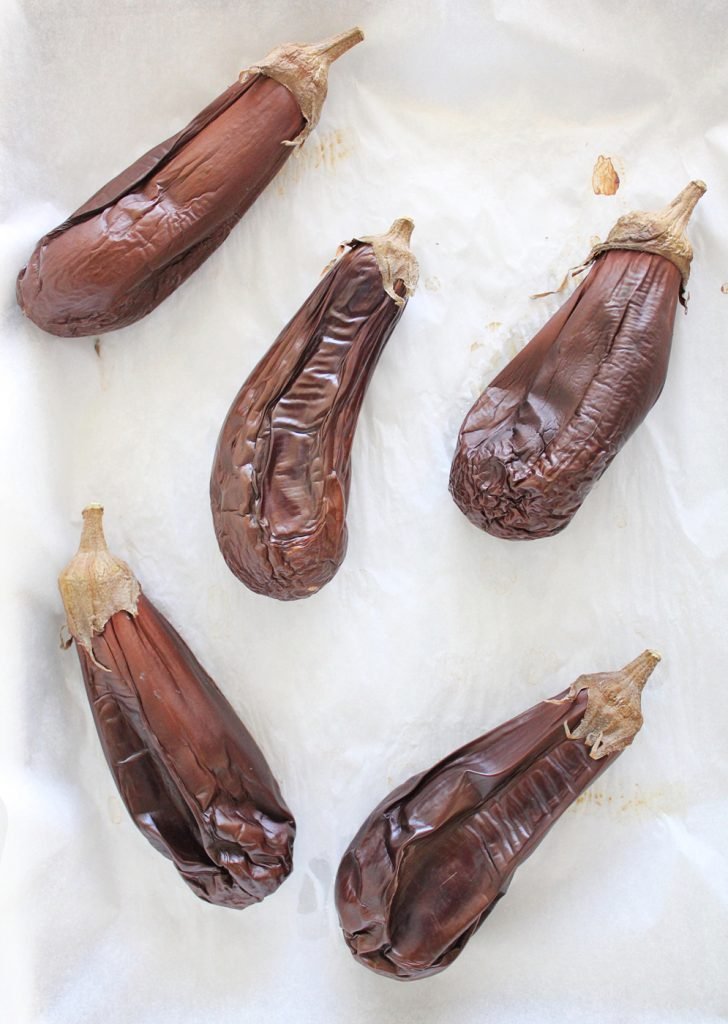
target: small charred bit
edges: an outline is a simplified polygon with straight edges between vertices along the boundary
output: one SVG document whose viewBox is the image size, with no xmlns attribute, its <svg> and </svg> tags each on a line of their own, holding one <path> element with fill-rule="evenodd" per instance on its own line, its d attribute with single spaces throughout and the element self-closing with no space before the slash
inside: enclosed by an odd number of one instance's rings
<svg viewBox="0 0 728 1024">
<path fill-rule="evenodd" d="M 58 579 L 69 631 L 75 642 L 93 718 L 105 756 L 123 802 L 134 823 L 155 849 L 173 862 L 180 875 L 196 895 L 209 903 L 240 909 L 261 901 L 281 884 L 291 871 L 295 823 L 260 749 L 218 688 L 174 629 L 146 597 L 128 565 L 109 553 L 103 534 L 101 505 L 90 505 L 83 512 L 84 523 L 79 550 Z"/>
<path fill-rule="evenodd" d="M 581 676 L 565 694 L 539 704 L 465 746 L 395 789 L 368 817 L 345 852 L 336 877 L 335 900 L 345 941 L 357 961 L 377 973 L 398 980 L 416 980 L 442 971 L 454 961 L 506 891 L 515 872 L 577 797 L 620 755 L 642 725 L 640 702 L 641 691 L 660 657 L 647 650 L 620 671 Z"/>
<path fill-rule="evenodd" d="M 93 335 L 118 329 L 137 321 L 159 305 L 213 253 L 287 160 L 294 147 L 300 145 L 317 123 L 327 91 L 329 64 L 364 38 L 357 27 L 316 45 L 292 44 L 275 49 L 263 61 L 246 72 L 176 135 L 156 146 L 101 189 L 64 222 L 39 240 L 17 281 L 17 299 L 23 313 L 45 331 L 67 337 Z"/>
<path fill-rule="evenodd" d="M 661 213 L 632 213 L 620 218 L 605 242 L 595 246 L 586 264 L 593 264 L 587 277 L 551 319 L 488 386 L 469 411 L 461 427 L 451 469 L 449 487 L 454 500 L 470 522 L 489 533 L 505 539 L 535 539 L 555 535 L 568 524 L 595 483 L 656 402 L 666 379 L 677 302 L 683 302 L 693 251 L 684 233 L 690 214 L 705 190 L 703 182 L 693 181 Z"/>
<path fill-rule="evenodd" d="M 596 195 L 603 195 L 610 196 L 617 193 L 620 183 L 620 179 L 613 165 L 611 158 L 600 155 L 594 167 L 592 178 L 592 184 L 593 190 Z"/>
<path fill-rule="evenodd" d="M 350 480 L 352 444 L 359 412 L 375 366 L 417 283 L 417 263 L 408 246 L 414 222 L 399 218 L 385 235 L 353 238 L 332 263 L 318 285 L 255 368 L 236 397 L 221 429 L 212 469 L 210 489 L 213 522 L 221 552 L 234 575 L 255 592 L 282 600 L 305 598 L 318 591 L 334 576 L 345 556 L 347 544 L 346 515 Z"/>
</svg>

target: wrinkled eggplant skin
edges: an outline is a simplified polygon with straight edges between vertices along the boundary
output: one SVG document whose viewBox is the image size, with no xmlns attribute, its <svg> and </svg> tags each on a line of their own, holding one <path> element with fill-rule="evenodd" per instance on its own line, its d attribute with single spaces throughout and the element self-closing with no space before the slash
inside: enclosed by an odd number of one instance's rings
<svg viewBox="0 0 728 1024">
<path fill-rule="evenodd" d="M 193 273 L 222 242 L 289 157 L 293 148 L 283 143 L 296 137 L 305 125 L 298 102 L 284 86 L 257 73 L 230 87 L 180 132 L 146 154 L 101 189 L 71 217 L 40 240 L 17 280 L 17 300 L 24 313 L 42 329 L 58 336 L 73 337 L 99 334 L 128 326 L 154 309 Z"/>
<path fill-rule="evenodd" d="M 381 273 L 370 244 L 357 244 L 334 264 L 250 375 L 234 401 L 220 432 L 211 478 L 211 507 L 218 545 L 230 569 L 252 591 L 284 601 L 309 597 L 331 580 L 345 558 L 347 543 L 346 513 L 350 482 L 351 450 L 357 419 L 368 384 L 382 351 L 403 310 L 384 290 Z M 398 281 L 397 294 L 405 294 Z"/>
<path fill-rule="evenodd" d="M 171 860 L 192 891 L 204 901 L 231 908 L 246 908 L 275 891 L 291 871 L 295 823 L 262 753 L 225 698 L 163 615 L 141 594 L 136 617 L 123 610 L 114 614 L 92 644 L 93 660 L 83 646 L 77 646 L 87 692 L 102 747 L 122 800 L 136 825 L 156 850 Z"/>
<path fill-rule="evenodd" d="M 600 254 L 585 280 L 546 325 L 502 371 L 470 409 L 461 428 L 450 474 L 450 491 L 459 508 L 473 524 L 495 536 L 507 539 L 538 539 L 556 534 L 570 522 L 591 488 L 655 403 L 664 385 L 681 282 L 680 270 L 663 256 L 638 251 L 614 250 Z"/>
<path fill-rule="evenodd" d="M 346 942 L 357 961 L 381 975 L 398 980 L 415 980 L 440 972 L 453 962 L 507 889 L 514 873 L 579 794 L 620 755 L 614 753 L 595 761 L 583 742 L 567 738 L 563 723 L 573 729 L 584 715 L 587 691 L 582 690 L 565 704 L 543 702 L 457 751 L 396 789 L 370 814 L 344 854 L 337 875 L 335 887 L 336 906 Z"/>
</svg>

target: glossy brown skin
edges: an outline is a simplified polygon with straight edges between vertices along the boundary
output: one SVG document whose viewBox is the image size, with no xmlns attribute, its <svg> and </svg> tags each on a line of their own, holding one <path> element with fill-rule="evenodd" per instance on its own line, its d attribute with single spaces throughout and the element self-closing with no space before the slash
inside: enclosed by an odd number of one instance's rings
<svg viewBox="0 0 728 1024">
<path fill-rule="evenodd" d="M 505 539 L 536 539 L 556 534 L 570 522 L 591 488 L 655 403 L 665 382 L 682 275 L 675 265 L 661 255 L 614 249 L 599 256 L 586 279 L 547 324 L 489 385 L 467 414 L 460 431 L 450 476 L 450 490 L 456 503 L 473 524 L 494 535 Z"/>
<path fill-rule="evenodd" d="M 76 644 L 90 703 L 102 747 L 122 799 L 136 825 L 154 847 L 172 862 L 195 894 L 208 902 L 232 908 L 246 908 L 275 891 L 291 871 L 295 823 L 260 749 L 219 690 L 166 619 L 141 594 L 136 617 L 123 610 L 114 614 L 92 643 L 94 661 L 83 646 Z"/>
<path fill-rule="evenodd" d="M 414 980 L 440 972 L 456 958 L 508 888 L 512 876 L 578 795 L 615 760 L 616 753 L 594 761 L 583 741 L 566 738 L 564 723 L 573 729 L 582 718 L 588 700 L 585 689 L 564 704 L 541 703 L 450 755 L 430 769 L 399 786 L 369 815 L 345 853 L 336 876 L 336 903 L 345 939 L 356 960 L 377 973 L 400 980 Z"/>
<path fill-rule="evenodd" d="M 125 327 L 149 313 L 193 273 L 225 238 L 292 153 L 292 147 L 283 143 L 298 136 L 305 124 L 298 102 L 284 86 L 263 75 L 253 74 L 230 87 L 178 134 L 150 151 L 105 186 L 66 221 L 40 240 L 17 281 L 17 300 L 23 312 L 41 328 L 53 334 L 70 337 L 98 334 Z"/>
<path fill-rule="evenodd" d="M 231 571 L 254 592 L 283 600 L 301 599 L 315 593 L 333 577 L 345 557 L 347 542 L 346 513 L 351 471 L 350 454 L 358 415 L 374 367 L 404 307 L 385 294 L 381 274 L 370 244 L 353 243 L 353 247 L 332 267 L 251 374 L 236 397 L 221 430 L 211 476 L 211 502 L 214 525 L 220 549 Z M 404 287 L 397 283 L 397 294 L 404 295 Z"/>
</svg>

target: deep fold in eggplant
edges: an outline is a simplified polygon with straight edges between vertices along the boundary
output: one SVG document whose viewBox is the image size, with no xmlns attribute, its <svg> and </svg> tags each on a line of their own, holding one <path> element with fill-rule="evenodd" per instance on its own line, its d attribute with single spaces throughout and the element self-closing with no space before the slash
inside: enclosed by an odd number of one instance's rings
<svg viewBox="0 0 728 1024">
<path fill-rule="evenodd" d="M 656 213 L 638 212 L 621 217 L 605 242 L 595 246 L 590 256 L 591 270 L 568 300 L 490 384 L 467 413 L 460 430 L 448 484 L 456 504 L 475 526 L 504 539 L 538 539 L 556 534 L 570 522 L 590 490 L 656 402 L 665 383 L 677 304 L 682 299 L 693 250 L 684 234 L 689 216 L 705 189 L 703 182 L 691 182 L 665 209 Z"/>
<path fill-rule="evenodd" d="M 346 943 L 357 961 L 379 974 L 399 980 L 415 980 L 440 972 L 453 962 L 508 889 L 514 873 L 578 796 L 620 755 L 642 725 L 640 693 L 660 656 L 647 650 L 619 671 L 579 677 L 570 689 L 552 700 L 544 701 L 461 748 L 394 790 L 371 812 L 343 855 L 335 883 L 336 904 Z"/>
<path fill-rule="evenodd" d="M 92 713 L 105 756 L 123 802 L 135 824 L 156 850 L 171 860 L 192 891 L 205 901 L 232 908 L 248 907 L 276 890 L 291 871 L 295 823 L 261 750 L 218 688 L 171 625 L 141 592 L 128 566 L 108 554 L 101 526 L 102 508 L 92 505 L 84 511 L 84 531 L 81 548 L 59 579 L 71 633 L 75 640 Z"/>
<path fill-rule="evenodd" d="M 211 508 L 219 547 L 231 571 L 253 591 L 282 600 L 302 599 L 318 591 L 333 577 L 344 559 L 347 545 L 346 515 L 351 471 L 351 450 L 358 416 L 373 371 L 415 285 L 418 267 L 407 246 L 413 222 L 398 219 L 386 235 L 352 240 L 246 380 L 233 403 L 221 429 L 211 475 Z"/>
</svg>

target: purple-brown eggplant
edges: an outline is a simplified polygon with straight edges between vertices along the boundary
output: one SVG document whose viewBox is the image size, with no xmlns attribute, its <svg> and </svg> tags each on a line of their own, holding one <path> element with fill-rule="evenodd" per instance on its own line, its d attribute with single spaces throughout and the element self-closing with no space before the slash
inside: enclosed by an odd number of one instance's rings
<svg viewBox="0 0 728 1024">
<path fill-rule="evenodd" d="M 620 671 L 580 676 L 569 690 L 534 707 L 460 749 L 394 790 L 368 817 L 342 857 L 335 884 L 336 903 L 344 937 L 355 959 L 378 974 L 400 980 L 414 980 L 437 973 L 452 963 L 506 891 L 515 872 L 568 807 L 622 752 L 642 725 L 641 692 L 660 656 L 647 650 Z"/>
<path fill-rule="evenodd" d="M 417 281 L 417 263 L 409 248 L 413 221 L 400 218 L 385 235 L 353 238 L 247 379 L 234 401 L 220 433 L 211 476 L 211 502 L 214 525 L 220 549 L 231 571 L 253 591 L 282 600 L 305 598 L 318 591 L 333 577 L 344 559 L 347 545 L 346 513 L 349 489 L 351 448 L 359 412 L 371 375 Z"/>
<path fill-rule="evenodd" d="M 232 908 L 249 907 L 275 891 L 291 871 L 295 823 L 261 751 L 224 696 L 177 633 L 143 593 L 129 566 L 109 553 L 102 530 L 102 507 L 93 504 L 83 511 L 84 524 L 79 551 L 58 579 L 70 633 L 75 642 L 93 717 L 108 765 L 131 818 L 153 847 L 173 862 L 180 875 L 196 895 L 211 903 Z"/>
<path fill-rule="evenodd" d="M 242 73 L 239 79 L 174 136 L 149 151 L 101 189 L 63 223 L 41 238 L 17 281 L 17 300 L 24 313 L 46 332 L 69 337 L 92 335 L 119 329 L 137 321 L 159 305 L 212 254 L 318 121 L 327 90 L 329 64 L 364 38 L 358 27 L 315 45 L 289 44 L 273 50 L 261 63 Z"/>
<path fill-rule="evenodd" d="M 450 491 L 459 508 L 473 524 L 494 535 L 505 539 L 534 539 L 554 535 L 569 523 L 591 488 L 658 399 L 665 382 L 677 303 L 683 299 L 693 252 L 684 232 L 691 212 L 706 189 L 701 181 L 693 181 L 660 213 L 635 212 L 620 218 L 605 242 L 595 247 L 586 263 L 594 263 L 587 277 L 546 325 L 498 375 L 471 408 L 462 424 L 450 474 Z"/>
</svg>

